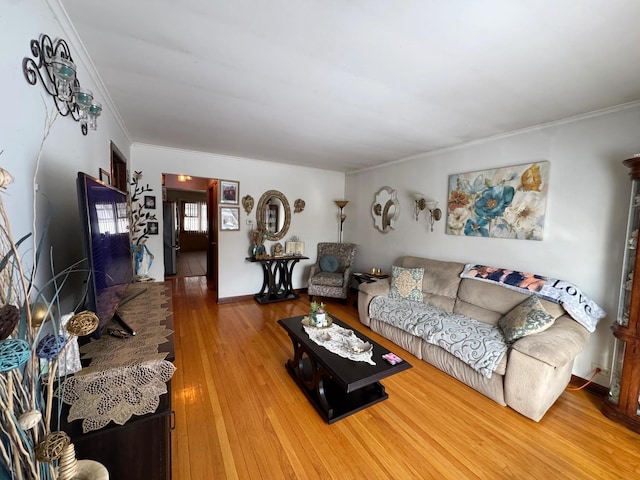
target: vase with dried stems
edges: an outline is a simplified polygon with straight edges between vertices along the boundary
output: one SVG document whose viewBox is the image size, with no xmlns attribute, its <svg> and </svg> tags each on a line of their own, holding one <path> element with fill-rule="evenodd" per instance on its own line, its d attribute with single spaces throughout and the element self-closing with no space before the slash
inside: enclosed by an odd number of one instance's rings
<svg viewBox="0 0 640 480">
<path fill-rule="evenodd" d="M 34 195 L 33 230 L 15 241 L 2 198 L 12 179 L 10 173 L 0 167 L 0 478 L 44 480 L 54 479 L 69 480 L 76 476 L 76 462 L 74 448 L 65 432 L 53 430 L 51 426 L 60 425 L 60 402 L 53 391 L 60 379 L 58 364 L 65 349 L 76 337 L 91 334 L 98 327 L 98 319 L 95 313 L 86 311 L 74 314 L 64 326 L 59 313 L 62 289 L 73 274 L 88 275 L 79 262 L 55 274 L 52 260 L 50 274 L 38 274 L 38 263 L 43 243 L 36 231 L 35 198 L 38 169 L 45 141 L 57 116 L 57 112 L 47 118 L 33 177 Z M 36 285 L 36 278 L 46 278 L 40 285 Z"/>
</svg>

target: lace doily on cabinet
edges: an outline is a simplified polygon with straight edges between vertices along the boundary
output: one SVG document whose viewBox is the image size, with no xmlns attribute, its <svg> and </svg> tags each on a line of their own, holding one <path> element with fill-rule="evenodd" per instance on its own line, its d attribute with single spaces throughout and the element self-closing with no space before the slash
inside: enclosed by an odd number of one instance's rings
<svg viewBox="0 0 640 480">
<path fill-rule="evenodd" d="M 375 366 L 377 364 L 372 360 L 373 348 L 365 352 L 354 352 L 350 346 L 355 342 L 365 343 L 359 338 L 358 338 L 352 330 L 346 329 L 334 324 L 326 328 L 319 328 L 308 326 L 303 327 L 305 331 L 309 336 L 311 340 L 335 354 L 353 361 L 359 361 L 368 363 Z"/>
<path fill-rule="evenodd" d="M 176 368 L 171 362 L 161 360 L 153 360 L 116 368 L 112 368 L 88 374 L 77 375 L 69 378 L 64 382 L 64 387 L 60 389 L 60 395 L 65 402 L 71 404 L 68 421 L 82 419 L 83 433 L 102 428 L 112 421 L 120 425 L 124 424 L 134 415 L 142 415 L 155 412 L 159 404 L 160 395 L 167 393 L 166 382 L 170 380 Z"/>
<path fill-rule="evenodd" d="M 90 365 L 72 377 L 66 378 L 57 393 L 65 402 L 71 405 L 68 422 L 83 418 L 82 426 L 84 433 L 102 428 L 112 421 L 121 425 L 130 419 L 132 415 L 142 415 L 155 412 L 159 404 L 160 395 L 167 393 L 166 385 L 175 371 L 175 365 L 165 360 L 167 353 L 158 352 L 159 345 L 166 343 L 172 331 L 162 324 L 172 313 L 168 306 L 169 301 L 162 283 L 131 284 L 128 295 L 146 287 L 146 292 L 121 307 L 117 313 L 136 331 L 136 335 L 125 339 L 112 337 L 105 332 L 102 337 L 81 347 L 82 358 L 91 360 Z M 115 323 L 106 327 L 121 328 Z"/>
</svg>

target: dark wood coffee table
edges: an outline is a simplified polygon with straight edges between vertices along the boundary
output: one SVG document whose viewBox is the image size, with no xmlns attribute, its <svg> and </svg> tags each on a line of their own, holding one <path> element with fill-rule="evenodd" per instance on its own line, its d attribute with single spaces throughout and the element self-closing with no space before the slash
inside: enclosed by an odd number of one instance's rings
<svg viewBox="0 0 640 480">
<path fill-rule="evenodd" d="M 301 322 L 303 316 L 298 316 L 277 321 L 287 331 L 293 343 L 294 355 L 285 365 L 289 373 L 322 417 L 330 424 L 388 398 L 385 389 L 380 380 L 412 367 L 406 360 L 396 365 L 391 365 L 382 358 L 389 350 L 333 316 L 331 316 L 334 323 L 344 328 L 353 330 L 360 339 L 370 342 L 373 346 L 372 359 L 376 365 L 349 360 L 333 353 L 312 341 L 305 331 Z"/>
</svg>

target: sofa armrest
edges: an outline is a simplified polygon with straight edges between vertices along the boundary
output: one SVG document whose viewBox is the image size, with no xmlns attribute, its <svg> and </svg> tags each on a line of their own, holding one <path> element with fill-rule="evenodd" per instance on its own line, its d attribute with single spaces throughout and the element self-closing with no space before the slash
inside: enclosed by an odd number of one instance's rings
<svg viewBox="0 0 640 480">
<path fill-rule="evenodd" d="M 360 292 L 363 292 L 372 297 L 377 296 L 383 296 L 388 295 L 390 288 L 390 283 L 389 279 L 383 279 L 372 282 L 360 284 L 358 288 Z"/>
<path fill-rule="evenodd" d="M 384 296 L 388 295 L 390 287 L 390 281 L 387 279 L 382 279 L 377 281 L 369 283 L 364 283 L 359 285 L 358 302 L 358 311 L 360 322 L 367 326 L 370 326 L 370 318 L 368 314 L 368 308 L 371 301 L 375 296 Z"/>
<path fill-rule="evenodd" d="M 589 332 L 572 318 L 565 314 L 558 318 L 551 327 L 542 332 L 524 337 L 518 340 L 513 344 L 512 348 L 517 351 L 535 359 L 543 362 L 555 368 L 561 367 L 568 362 L 573 361 L 578 354 L 586 347 L 589 339 Z"/>
<path fill-rule="evenodd" d="M 585 348 L 589 338 L 587 330 L 567 315 L 562 315 L 545 331 L 527 336 L 516 341 L 510 350 L 504 380 L 504 400 L 510 407 L 535 421 L 539 421 L 565 389 L 570 380 L 575 357 Z"/>
</svg>

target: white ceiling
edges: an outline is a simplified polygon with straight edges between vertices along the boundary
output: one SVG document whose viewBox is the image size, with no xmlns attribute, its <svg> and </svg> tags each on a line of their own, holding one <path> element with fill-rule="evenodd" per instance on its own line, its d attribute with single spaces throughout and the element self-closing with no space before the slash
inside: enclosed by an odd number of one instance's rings
<svg viewBox="0 0 640 480">
<path fill-rule="evenodd" d="M 225 154 L 344 171 L 352 171 L 471 141 L 617 105 L 640 100 L 640 0 L 124 0 L 61 0 L 98 70 L 134 142 Z"/>
</svg>

